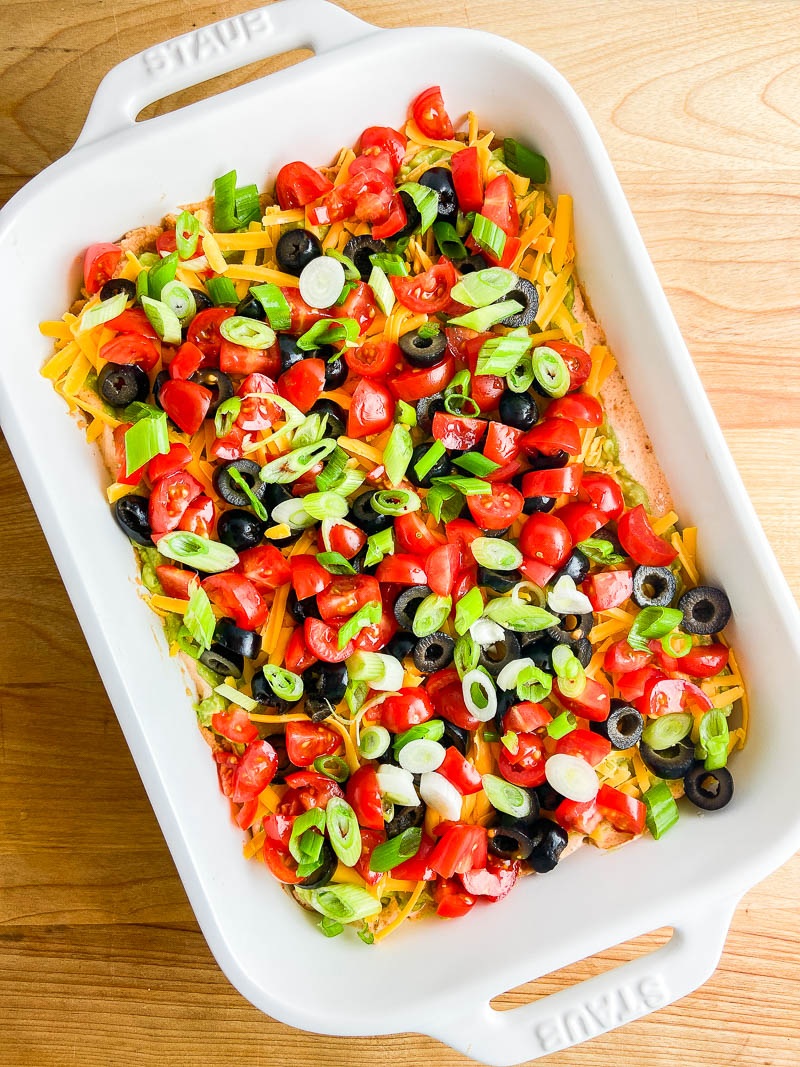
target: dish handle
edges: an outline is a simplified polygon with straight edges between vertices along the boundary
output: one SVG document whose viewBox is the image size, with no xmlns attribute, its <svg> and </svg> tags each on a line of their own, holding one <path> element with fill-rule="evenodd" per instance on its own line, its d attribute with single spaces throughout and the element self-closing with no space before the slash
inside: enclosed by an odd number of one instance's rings
<svg viewBox="0 0 800 1067">
<path fill-rule="evenodd" d="M 256 61 L 293 49 L 308 48 L 319 54 L 352 42 L 376 31 L 375 27 L 326 0 L 281 0 L 273 4 L 253 9 L 196 29 L 129 57 L 108 72 L 99 85 L 85 123 L 74 147 L 79 148 L 133 125 L 140 111 L 154 101 Z"/>
<path fill-rule="evenodd" d="M 447 1018 L 439 1028 L 426 1030 L 428 1034 L 480 1062 L 499 1067 L 508 1067 L 571 1047 L 663 1007 L 695 990 L 709 978 L 718 964 L 737 900 L 727 900 L 703 907 L 674 927 L 671 939 L 655 951 L 534 1002 L 508 1010 L 496 1011 L 488 1002 L 472 1003 L 463 1014 Z"/>
</svg>

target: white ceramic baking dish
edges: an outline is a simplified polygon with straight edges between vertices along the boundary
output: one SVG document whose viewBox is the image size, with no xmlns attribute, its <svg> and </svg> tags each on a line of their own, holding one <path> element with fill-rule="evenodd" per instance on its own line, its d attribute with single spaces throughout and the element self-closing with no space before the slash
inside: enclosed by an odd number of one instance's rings
<svg viewBox="0 0 800 1067">
<path fill-rule="evenodd" d="M 245 997 L 275 1018 L 306 1030 L 339 1035 L 370 1035 L 411 1030 L 429 1034 L 488 1064 L 512 1064 L 568 1046 L 668 1003 L 705 982 L 718 961 L 734 905 L 742 893 L 782 862 L 800 845 L 800 811 L 796 802 L 798 635 L 798 612 L 752 510 L 598 134 L 571 88 L 547 63 L 515 43 L 462 28 L 378 30 L 322 0 L 288 0 L 185 35 L 124 61 L 104 78 L 75 149 L 28 184 L 1 213 L 0 270 L 5 280 L 4 349 L 0 366 L 0 416 L 11 447 L 201 927 L 222 969 Z M 354 938 L 325 939 L 260 865 L 245 861 L 175 661 L 168 658 L 158 623 L 138 595 L 132 553 L 108 515 L 99 461 L 39 370 L 50 344 L 36 331 L 39 319 L 58 317 L 78 289 L 80 250 L 208 194 L 213 177 L 235 166 L 244 180 L 263 182 L 288 158 L 325 161 L 369 124 L 401 124 L 411 97 L 433 81 L 441 83 L 451 115 L 475 108 L 484 125 L 536 145 L 549 158 L 555 190 L 573 193 L 580 274 L 642 412 L 685 522 L 699 525 L 702 572 L 727 588 L 736 615 L 731 631 L 751 693 L 752 725 L 749 745 L 733 762 L 737 796 L 727 809 L 710 817 L 684 810 L 679 826 L 661 841 L 643 840 L 614 854 L 585 847 L 546 878 L 529 878 L 502 904 L 480 908 L 461 921 L 410 923 L 379 948 L 368 949 Z M 500 992 L 613 944 L 667 924 L 676 930 L 667 946 L 602 976 L 515 1010 L 496 1012 L 488 1002 Z M 300 46 L 314 49 L 310 60 L 180 111 L 137 124 L 134 116 L 151 101 L 256 59 Z"/>
</svg>

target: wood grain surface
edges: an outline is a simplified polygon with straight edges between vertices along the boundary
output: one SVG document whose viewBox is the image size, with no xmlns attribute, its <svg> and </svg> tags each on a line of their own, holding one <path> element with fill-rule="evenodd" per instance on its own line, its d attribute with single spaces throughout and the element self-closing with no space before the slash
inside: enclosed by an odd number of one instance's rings
<svg viewBox="0 0 800 1067">
<path fill-rule="evenodd" d="M 355 1067 L 454 1067 L 466 1058 L 418 1035 L 352 1040 L 310 1036 L 274 1022 L 254 1010 L 221 976 L 197 927 L 7 447 L 0 442 L 0 990 L 0 1064 L 197 1064 L 319 1065 L 332 1061 Z M 758 513 L 795 594 L 800 591 L 797 542 L 800 436 L 800 360 L 796 355 L 800 298 L 800 6 L 795 2 L 649 2 L 645 0 L 574 0 L 566 5 L 523 0 L 424 3 L 419 0 L 349 0 L 346 6 L 362 17 L 386 26 L 433 23 L 488 29 L 541 52 L 571 80 L 599 127 Z M 719 970 L 701 990 L 656 1014 L 549 1059 L 552 1064 L 717 1067 L 719 1063 L 795 1067 L 800 1061 L 800 857 L 746 895 L 736 914 Z M 100 78 L 112 65 L 154 43 L 251 6 L 246 0 L 166 4 L 152 0 L 0 0 L 0 196 L 5 199 L 74 143 Z M 505 1006 L 542 995 L 605 969 L 664 940 L 656 934 L 584 961 L 502 998 Z M 149 109 L 152 114 L 271 71 L 296 57 L 261 63 Z"/>
</svg>

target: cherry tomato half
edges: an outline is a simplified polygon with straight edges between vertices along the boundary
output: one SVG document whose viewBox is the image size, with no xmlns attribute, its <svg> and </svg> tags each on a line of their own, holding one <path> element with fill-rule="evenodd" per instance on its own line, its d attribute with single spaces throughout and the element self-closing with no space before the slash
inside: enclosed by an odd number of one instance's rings
<svg viewBox="0 0 800 1067">
<path fill-rule="evenodd" d="M 582 585 L 582 589 L 589 598 L 594 611 L 605 611 L 623 605 L 633 593 L 632 573 L 629 569 L 601 571 L 589 576 Z"/>
<path fill-rule="evenodd" d="M 522 485 L 522 491 L 525 498 L 541 496 L 556 497 L 563 494 L 572 496 L 577 494 L 583 477 L 583 464 L 571 464 L 561 468 L 532 471 L 523 476 Z"/>
<path fill-rule="evenodd" d="M 327 193 L 333 188 L 333 184 L 318 171 L 301 161 L 296 161 L 284 165 L 278 173 L 276 180 L 276 194 L 280 207 L 284 210 L 303 207 Z"/>
<path fill-rule="evenodd" d="M 361 152 L 368 155 L 372 151 L 386 152 L 391 159 L 395 174 L 400 169 L 405 154 L 407 142 L 405 135 L 390 127 L 380 126 L 371 126 L 364 130 L 360 139 L 360 148 Z"/>
<path fill-rule="evenodd" d="M 432 422 L 432 435 L 437 440 L 447 449 L 468 450 L 476 445 L 486 432 L 488 423 L 482 419 L 452 415 L 438 410 L 434 415 Z"/>
<path fill-rule="evenodd" d="M 620 542 L 627 554 L 638 564 L 652 566 L 666 566 L 677 557 L 677 551 L 667 542 L 654 533 L 643 506 L 638 505 L 619 519 L 617 529 Z"/>
<path fill-rule="evenodd" d="M 274 590 L 290 581 L 291 572 L 289 563 L 279 550 L 273 545 L 266 544 L 247 549 L 239 552 L 239 561 L 235 568 L 236 573 L 241 574 L 254 584 L 259 590 Z"/>
<path fill-rule="evenodd" d="M 504 483 L 491 483 L 491 494 L 470 494 L 467 498 L 468 507 L 476 523 L 484 530 L 501 530 L 511 525 L 521 513 L 524 505 L 524 497 L 513 487 Z"/>
<path fill-rule="evenodd" d="M 639 799 L 630 796 L 607 784 L 601 785 L 595 800 L 599 812 L 619 831 L 634 834 L 639 834 L 643 832 L 646 819 L 646 807 Z"/>
<path fill-rule="evenodd" d="M 574 544 L 578 544 L 594 535 L 607 521 L 608 517 L 591 505 L 575 501 L 567 504 L 560 508 L 554 513 L 567 528 Z"/>
<path fill-rule="evenodd" d="M 226 616 L 233 618 L 237 626 L 249 630 L 254 630 L 262 626 L 267 616 L 267 606 L 255 585 L 243 576 L 232 572 L 225 572 L 207 577 L 201 583 L 209 598 Z"/>
<path fill-rule="evenodd" d="M 190 435 L 194 435 L 203 423 L 213 398 L 210 391 L 198 383 L 170 378 L 161 388 L 159 395 L 159 402 L 169 417 L 181 430 Z"/>
<path fill-rule="evenodd" d="M 409 309 L 419 313 L 433 313 L 444 310 L 450 302 L 450 292 L 458 279 L 455 269 L 450 261 L 442 257 L 439 262 L 421 274 L 405 276 L 394 275 L 390 276 L 390 284 L 399 302 Z"/>
<path fill-rule="evenodd" d="M 257 740 L 249 743 L 234 773 L 232 787 L 232 799 L 237 803 L 243 803 L 257 797 L 272 780 L 276 772 L 278 764 L 278 757 L 272 745 L 266 740 Z"/>
<path fill-rule="evenodd" d="M 394 733 L 401 733 L 432 718 L 434 714 L 434 707 L 426 691 L 420 688 L 410 687 L 402 688 L 390 696 L 379 706 L 380 722 L 385 728 Z"/>
<path fill-rule="evenodd" d="M 527 517 L 519 539 L 519 547 L 523 555 L 551 567 L 558 568 L 564 563 L 572 550 L 573 540 L 565 524 L 553 514 L 537 512 Z"/>
<path fill-rule="evenodd" d="M 306 358 L 296 363 L 280 376 L 277 383 L 278 392 L 306 415 L 325 388 L 325 362 L 318 358 Z"/>
<path fill-rule="evenodd" d="M 585 383 L 591 373 L 592 363 L 591 356 L 581 348 L 568 342 L 555 340 L 547 343 L 549 347 L 560 354 L 565 363 L 570 375 L 570 381 L 569 392 L 576 390 Z"/>
<path fill-rule="evenodd" d="M 182 469 L 174 473 L 161 478 L 153 487 L 150 498 L 148 512 L 151 530 L 155 533 L 165 533 L 177 528 L 184 513 L 191 502 L 203 492 L 202 485 Z"/>
<path fill-rule="evenodd" d="M 412 405 L 420 399 L 431 396 L 440 391 L 448 384 L 455 374 L 455 364 L 452 357 L 447 357 L 440 363 L 430 368 L 405 370 L 390 378 L 389 384 L 392 391 L 396 397 Z"/>
<path fill-rule="evenodd" d="M 452 122 L 445 108 L 440 87 L 436 85 L 426 89 L 416 97 L 411 106 L 412 115 L 417 125 L 424 136 L 434 139 L 451 139 L 454 131 Z"/>
<path fill-rule="evenodd" d="M 348 366 L 353 373 L 361 376 L 379 378 L 385 377 L 398 363 L 401 357 L 399 346 L 389 341 L 369 339 L 358 349 L 346 349 L 345 354 L 345 360 Z"/>
<path fill-rule="evenodd" d="M 489 182 L 486 186 L 483 205 L 480 211 L 483 216 L 496 224 L 509 237 L 517 236 L 519 229 L 519 218 L 514 191 L 509 178 L 506 174 L 500 174 Z"/>
<path fill-rule="evenodd" d="M 353 394 L 348 414 L 347 435 L 352 438 L 360 438 L 381 432 L 389 427 L 393 421 L 395 406 L 394 398 L 385 384 L 362 377 Z"/>
<path fill-rule="evenodd" d="M 335 663 L 344 662 L 355 650 L 355 644 L 351 639 L 343 648 L 339 648 L 338 641 L 338 626 L 313 618 L 307 618 L 304 623 L 304 637 L 307 648 L 318 659 L 328 663 Z"/>
<path fill-rule="evenodd" d="M 234 743 L 248 743 L 258 738 L 258 730 L 255 723 L 251 722 L 245 710 L 241 708 L 231 707 L 226 711 L 213 714 L 211 724 L 214 731 Z"/>
<path fill-rule="evenodd" d="M 339 616 L 350 616 L 370 602 L 380 601 L 381 595 L 378 579 L 370 575 L 357 574 L 334 576 L 326 588 L 317 594 L 317 606 L 323 620 L 328 621 Z"/>
<path fill-rule="evenodd" d="M 356 771 L 348 780 L 345 791 L 346 799 L 353 809 L 361 826 L 377 830 L 384 830 L 384 821 L 381 795 L 379 790 L 376 770 L 371 764 L 365 764 Z"/>
<path fill-rule="evenodd" d="M 480 212 L 483 205 L 484 196 L 483 177 L 479 159 L 477 147 L 471 146 L 455 153 L 451 158 L 452 177 L 459 206 L 464 214 L 472 211 Z"/>
<path fill-rule="evenodd" d="M 146 372 L 152 369 L 159 357 L 158 350 L 149 338 L 137 332 L 122 332 L 104 344 L 99 352 L 100 359 L 119 364 L 138 364 Z"/>
<path fill-rule="evenodd" d="M 606 474 L 590 472 L 584 476 L 580 488 L 580 498 L 588 501 L 609 519 L 616 520 L 621 516 L 624 510 L 624 502 L 621 488 L 613 478 Z"/>
<path fill-rule="evenodd" d="M 553 455 L 560 451 L 565 451 L 571 455 L 578 455 L 581 450 L 581 443 L 577 424 L 565 418 L 550 418 L 546 417 L 521 438 L 521 446 L 528 452 L 539 452 L 545 455 Z"/>
<path fill-rule="evenodd" d="M 118 245 L 110 243 L 97 243 L 88 247 L 85 253 L 83 267 L 85 288 L 90 295 L 99 291 L 106 282 L 112 278 L 115 270 L 122 256 L 122 250 Z"/>
<path fill-rule="evenodd" d="M 341 743 L 341 737 L 334 731 L 322 723 L 316 723 L 305 721 L 288 721 L 285 726 L 285 738 L 287 755 L 291 763 L 299 767 L 310 767 L 316 758 L 333 753 Z"/>
<path fill-rule="evenodd" d="M 187 340 L 193 343 L 204 353 L 206 365 L 213 365 L 218 361 L 222 339 L 219 327 L 224 320 L 234 314 L 234 308 L 213 307 L 202 310 L 193 318 L 189 326 Z"/>
</svg>

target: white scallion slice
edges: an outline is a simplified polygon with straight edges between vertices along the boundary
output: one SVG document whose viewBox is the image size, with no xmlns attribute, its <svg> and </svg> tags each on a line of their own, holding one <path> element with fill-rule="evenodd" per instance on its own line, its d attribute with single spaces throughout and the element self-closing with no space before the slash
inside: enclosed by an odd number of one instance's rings
<svg viewBox="0 0 800 1067">
<path fill-rule="evenodd" d="M 149 321 L 160 338 L 168 344 L 180 344 L 182 336 L 180 320 L 171 308 L 161 301 L 142 295 L 141 300 L 142 306 Z"/>
<path fill-rule="evenodd" d="M 273 508 L 271 515 L 274 522 L 280 524 L 285 524 L 294 529 L 303 529 L 312 525 L 316 521 L 313 516 L 309 515 L 303 506 L 303 498 L 292 498 L 281 502 Z"/>
<path fill-rule="evenodd" d="M 504 640 L 504 632 L 502 627 L 497 623 L 485 618 L 480 618 L 473 623 L 469 629 L 470 634 L 476 644 L 483 648 L 489 647 Z"/>
<path fill-rule="evenodd" d="M 558 580 L 548 594 L 547 599 L 548 608 L 561 615 L 575 614 L 579 615 L 592 612 L 592 606 L 588 596 L 577 589 L 573 578 L 564 573 Z"/>
<path fill-rule="evenodd" d="M 402 768 L 414 774 L 422 774 L 437 770 L 444 760 L 445 756 L 445 749 L 439 742 L 423 738 L 419 738 L 409 742 L 403 746 L 398 755 L 398 762 Z"/>
<path fill-rule="evenodd" d="M 497 685 L 505 691 L 515 689 L 519 675 L 529 666 L 534 666 L 533 660 L 529 658 L 520 658 L 510 662 L 504 666 L 497 677 Z"/>
<path fill-rule="evenodd" d="M 377 771 L 378 786 L 382 796 L 395 804 L 406 806 L 419 806 L 420 800 L 415 789 L 412 774 L 401 767 L 390 764 L 384 764 Z"/>
<path fill-rule="evenodd" d="M 485 773 L 482 777 L 483 788 L 490 802 L 495 809 L 505 814 L 518 818 L 525 818 L 530 814 L 533 806 L 530 792 L 495 775 Z"/>
<path fill-rule="evenodd" d="M 120 292 L 103 301 L 83 314 L 80 320 L 80 332 L 82 333 L 106 322 L 122 313 L 125 309 L 128 298 L 126 292 Z"/>
<path fill-rule="evenodd" d="M 245 694 L 241 693 L 235 688 L 227 684 L 223 683 L 215 688 L 215 692 L 224 699 L 242 708 L 248 712 L 255 711 L 258 706 L 257 702 Z"/>
<path fill-rule="evenodd" d="M 190 288 L 181 282 L 173 280 L 162 287 L 161 299 L 177 316 L 182 326 L 186 326 L 195 315 L 197 310 L 195 297 Z"/>
<path fill-rule="evenodd" d="M 515 545 L 499 538 L 485 537 L 477 537 L 471 544 L 472 554 L 479 565 L 492 569 L 502 571 L 510 571 L 516 569 L 523 560 L 523 554 Z"/>
<path fill-rule="evenodd" d="M 386 692 L 395 692 L 402 687 L 404 672 L 403 666 L 397 658 L 384 653 L 375 653 L 382 666 L 382 673 L 377 677 L 368 681 L 371 688 L 377 691 Z"/>
<path fill-rule="evenodd" d="M 462 796 L 451 782 L 442 775 L 435 771 L 423 773 L 420 783 L 420 796 L 431 808 L 447 820 L 458 821 L 460 817 L 462 802 Z"/>
<path fill-rule="evenodd" d="M 381 902 L 364 888 L 356 885 L 332 883 L 318 889 L 303 889 L 297 886 L 294 891 L 303 901 L 327 918 L 344 923 L 350 923 L 377 914 L 381 909 Z"/>
<path fill-rule="evenodd" d="M 329 256 L 319 256 L 308 263 L 302 270 L 299 276 L 300 295 L 307 304 L 315 308 L 330 308 L 339 297 L 345 284 L 345 271 L 341 262 Z"/>
<path fill-rule="evenodd" d="M 381 726 L 368 726 L 361 734 L 359 745 L 359 751 L 364 758 L 371 759 L 377 759 L 387 751 L 391 743 L 391 736 L 386 728 Z"/>
<path fill-rule="evenodd" d="M 582 758 L 562 753 L 558 753 L 549 757 L 545 764 L 545 773 L 548 783 L 558 792 L 571 801 L 582 803 L 590 801 L 596 796 L 599 788 L 599 781 L 595 770 Z"/>
<path fill-rule="evenodd" d="M 479 669 L 475 669 L 468 672 L 462 680 L 462 693 L 464 701 L 470 713 L 481 722 L 488 722 L 494 717 L 497 710 L 497 694 L 491 678 L 483 671 Z"/>
</svg>

